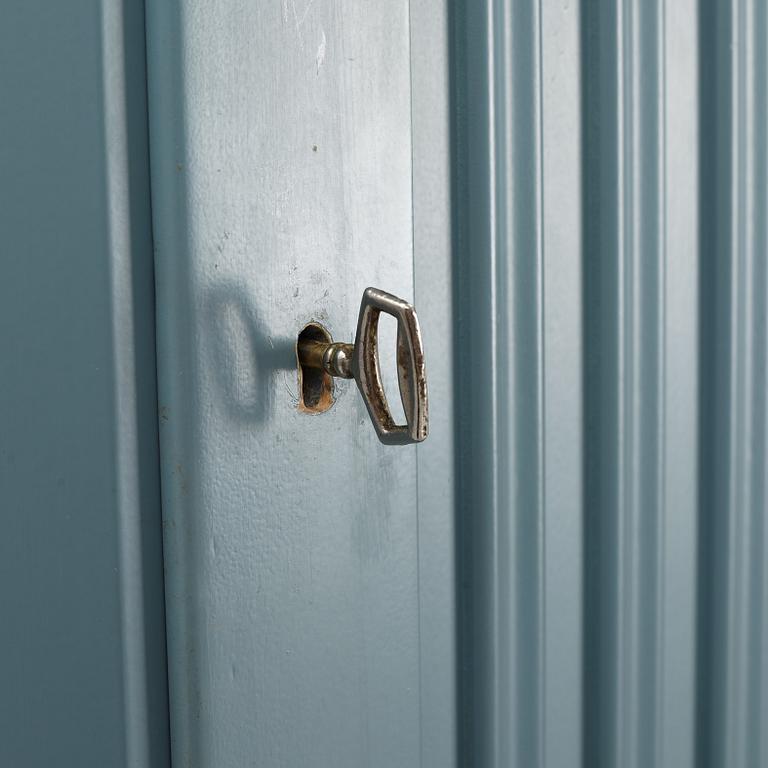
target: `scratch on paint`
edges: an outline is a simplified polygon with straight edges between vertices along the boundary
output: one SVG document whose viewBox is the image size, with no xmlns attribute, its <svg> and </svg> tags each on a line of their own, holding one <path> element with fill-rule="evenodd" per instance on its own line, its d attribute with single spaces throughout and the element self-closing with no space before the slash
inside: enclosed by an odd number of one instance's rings
<svg viewBox="0 0 768 768">
<path fill-rule="evenodd" d="M 321 27 L 321 39 L 317 50 L 316 59 L 316 74 L 319 76 L 320 69 L 324 62 L 325 57 L 326 53 L 326 44 L 327 42 L 325 32 Z"/>
<path fill-rule="evenodd" d="M 301 33 L 301 29 L 315 1 L 316 0 L 309 0 L 308 4 L 305 7 L 300 18 L 297 12 L 295 0 L 291 0 L 291 7 L 295 29 L 300 41 L 302 37 Z M 287 0 L 283 0 L 284 18 L 287 22 Z"/>
<path fill-rule="evenodd" d="M 288 382 L 288 374 L 284 374 L 284 385 L 290 397 L 292 402 L 298 403 L 299 399 L 297 394 L 292 390 Z"/>
<path fill-rule="evenodd" d="M 297 23 L 299 27 L 303 24 L 305 20 L 315 1 L 316 0 L 309 0 L 309 1 L 303 12 L 301 17 Z M 294 14 L 295 12 L 295 4 L 294 6 Z"/>
</svg>

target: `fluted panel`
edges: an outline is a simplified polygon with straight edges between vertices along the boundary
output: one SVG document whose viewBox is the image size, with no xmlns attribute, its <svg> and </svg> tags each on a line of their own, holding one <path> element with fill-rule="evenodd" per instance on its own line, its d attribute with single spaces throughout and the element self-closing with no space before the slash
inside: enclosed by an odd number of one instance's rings
<svg viewBox="0 0 768 768">
<path fill-rule="evenodd" d="M 692 753 L 695 574 L 695 537 L 696 353 L 696 101 L 687 95 L 695 91 L 695 36 L 679 21 L 681 12 L 696 12 L 691 3 L 669 9 L 663 0 L 628 2 L 587 2 L 584 7 L 584 163 L 582 176 L 585 205 L 585 408 L 586 428 L 584 516 L 585 560 L 585 766 L 690 765 Z"/>
<path fill-rule="evenodd" d="M 768 763 L 765 732 L 768 719 L 768 690 L 766 614 L 767 603 L 766 472 L 766 207 L 766 49 L 768 32 L 765 3 L 745 0 L 721 3 L 702 2 L 701 32 L 702 54 L 702 184 L 701 188 L 702 294 L 700 493 L 701 498 L 697 764 L 709 768 L 745 768 Z"/>
<path fill-rule="evenodd" d="M 590 768 L 749 768 L 768 764 L 768 526 L 766 522 L 768 359 L 768 150 L 768 9 L 759 0 L 582 0 L 580 4 L 457 0 L 454 7 L 454 258 L 456 267 L 458 543 L 460 573 L 459 700 L 462 763 L 480 766 L 582 766 Z"/>
<path fill-rule="evenodd" d="M 581 288 L 579 182 L 578 71 L 569 64 L 579 56 L 578 8 L 550 7 L 528 0 L 476 3 L 469 0 L 453 4 L 454 90 L 454 184 L 456 295 L 458 546 L 461 567 L 459 660 L 460 668 L 460 764 L 478 766 L 571 766 L 581 752 L 581 536 Z"/>
<path fill-rule="evenodd" d="M 511 90 L 507 25 L 511 24 L 509 4 L 482 3 L 482 8 L 457 6 L 454 29 L 461 62 L 457 63 L 457 98 L 472 120 L 457 122 L 456 235 L 459 256 L 457 357 L 471 346 L 473 358 L 488 362 L 487 373 L 479 382 L 460 375 L 458 383 L 458 428 L 459 558 L 463 563 L 459 684 L 464 718 L 460 735 L 460 764 L 472 758 L 481 766 L 516 764 L 519 755 L 539 765 L 541 752 L 541 658 L 538 640 L 542 635 L 541 538 L 538 522 L 542 515 L 541 470 L 541 322 L 539 286 L 541 272 L 539 150 L 538 36 L 531 25 L 539 22 L 531 3 L 527 9 L 527 29 L 513 55 L 536 73 Z M 516 141 L 527 153 L 513 178 L 509 178 Z M 509 470 L 514 460 L 530 480 L 525 484 L 517 483 Z M 527 257 L 515 265 L 509 259 L 512 239 Z M 514 422 L 516 396 L 525 397 L 530 407 Z M 523 502 L 515 523 L 508 517 L 514 494 Z M 527 432 L 528 451 L 517 453 L 516 432 Z M 513 580 L 516 574 L 527 588 L 516 589 Z M 519 16 L 514 19 L 516 30 L 524 23 Z M 517 118 L 512 136 L 511 115 Z M 526 344 L 513 344 L 515 336 Z M 516 265 L 515 280 L 509 273 Z"/>
</svg>

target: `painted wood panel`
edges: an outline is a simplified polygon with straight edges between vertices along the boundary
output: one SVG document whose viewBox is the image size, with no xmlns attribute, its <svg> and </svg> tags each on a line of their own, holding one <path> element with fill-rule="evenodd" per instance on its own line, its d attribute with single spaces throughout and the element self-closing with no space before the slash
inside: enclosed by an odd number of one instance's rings
<svg viewBox="0 0 768 768">
<path fill-rule="evenodd" d="M 321 416 L 298 412 L 294 345 L 297 332 L 309 321 L 320 321 L 340 340 L 352 338 L 362 289 L 371 284 L 410 299 L 413 295 L 413 246 L 409 8 L 405 1 L 366 5 L 351 1 L 260 3 L 191 0 L 179 5 L 149 2 L 149 73 L 164 517 L 173 755 L 178 764 L 198 766 L 284 765 L 415 766 L 421 761 L 418 533 L 415 447 L 389 448 L 378 443 L 354 384 L 339 383 L 334 408 Z"/>
<path fill-rule="evenodd" d="M 0 33 L 0 387 L 0 765 L 27 768 L 39 766 L 112 766 L 116 768 L 157 768 L 170 765 L 162 575 L 159 465 L 155 375 L 153 287 L 143 9 L 141 3 L 78 0 L 59 4 L 31 2 L 3 4 Z"/>
<path fill-rule="evenodd" d="M 480 766 L 755 766 L 765 764 L 766 618 L 766 154 L 766 8 L 753 0 L 706 1 L 459 2 L 453 3 L 454 237 L 457 283 L 456 357 L 471 344 L 489 367 L 484 378 L 456 361 L 459 590 L 459 713 L 461 760 Z"/>
</svg>

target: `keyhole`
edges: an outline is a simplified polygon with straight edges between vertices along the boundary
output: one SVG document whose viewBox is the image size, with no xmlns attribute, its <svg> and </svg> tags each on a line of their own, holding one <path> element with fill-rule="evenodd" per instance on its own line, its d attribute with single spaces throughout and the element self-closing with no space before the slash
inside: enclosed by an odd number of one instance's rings
<svg viewBox="0 0 768 768">
<path fill-rule="evenodd" d="M 309 413 L 322 413 L 328 410 L 334 403 L 333 392 L 333 378 L 325 371 L 319 368 L 304 366 L 299 362 L 297 349 L 297 359 L 300 397 L 298 407 L 299 411 Z M 297 338 L 297 348 L 300 341 L 317 341 L 325 343 L 332 343 L 332 336 L 323 326 L 317 323 L 310 323 L 302 329 Z"/>
</svg>

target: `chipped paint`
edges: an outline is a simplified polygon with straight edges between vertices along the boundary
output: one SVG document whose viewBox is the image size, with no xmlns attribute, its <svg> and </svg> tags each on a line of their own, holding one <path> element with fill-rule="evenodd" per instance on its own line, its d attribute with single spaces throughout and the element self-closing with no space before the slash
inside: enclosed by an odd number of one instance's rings
<svg viewBox="0 0 768 768">
<path fill-rule="evenodd" d="M 321 27 L 321 38 L 320 42 L 318 46 L 316 57 L 316 73 L 319 77 L 320 69 L 324 62 L 326 54 L 327 41 L 325 33 Z"/>
</svg>

